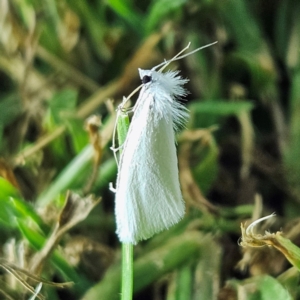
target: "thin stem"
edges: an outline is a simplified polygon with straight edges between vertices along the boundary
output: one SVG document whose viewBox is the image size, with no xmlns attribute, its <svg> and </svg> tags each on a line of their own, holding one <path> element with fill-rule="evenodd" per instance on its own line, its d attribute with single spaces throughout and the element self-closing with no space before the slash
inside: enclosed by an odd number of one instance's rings
<svg viewBox="0 0 300 300">
<path fill-rule="evenodd" d="M 123 243 L 122 246 L 122 278 L 121 299 L 124 300 L 130 300 L 132 299 L 133 291 L 133 244 L 129 243 Z"/>
<path fill-rule="evenodd" d="M 122 243 L 122 276 L 121 299 L 123 300 L 131 300 L 133 293 L 133 244 L 129 243 Z M 119 115 L 117 122 L 118 141 L 119 143 L 120 152 L 122 152 L 122 147 L 125 141 L 126 137 L 129 127 L 129 118 L 127 114 Z"/>
</svg>

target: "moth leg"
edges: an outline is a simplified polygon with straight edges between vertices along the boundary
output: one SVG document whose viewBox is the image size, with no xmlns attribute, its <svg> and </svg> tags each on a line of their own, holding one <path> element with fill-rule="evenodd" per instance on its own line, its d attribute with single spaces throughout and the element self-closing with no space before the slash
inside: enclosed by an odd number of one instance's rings
<svg viewBox="0 0 300 300">
<path fill-rule="evenodd" d="M 114 193 L 116 193 L 116 188 L 113 187 L 113 183 L 111 181 L 109 184 L 109 190 L 113 192 Z"/>
<path fill-rule="evenodd" d="M 109 148 L 115 153 L 118 152 L 122 147 L 123 149 L 124 144 L 120 145 L 120 146 L 116 148 L 112 146 L 112 147 Z"/>
</svg>

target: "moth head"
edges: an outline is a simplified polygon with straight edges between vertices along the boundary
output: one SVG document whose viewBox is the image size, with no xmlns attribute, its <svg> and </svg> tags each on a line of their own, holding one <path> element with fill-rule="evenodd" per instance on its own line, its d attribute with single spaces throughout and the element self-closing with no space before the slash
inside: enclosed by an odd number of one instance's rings
<svg viewBox="0 0 300 300">
<path fill-rule="evenodd" d="M 146 84 L 152 82 L 152 73 L 154 73 L 150 70 L 137 69 L 139 70 L 139 74 L 143 84 Z"/>
</svg>

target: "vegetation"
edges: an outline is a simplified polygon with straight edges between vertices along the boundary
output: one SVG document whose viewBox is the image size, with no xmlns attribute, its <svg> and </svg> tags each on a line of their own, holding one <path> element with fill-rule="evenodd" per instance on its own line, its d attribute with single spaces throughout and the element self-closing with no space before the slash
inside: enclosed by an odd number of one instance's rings
<svg viewBox="0 0 300 300">
<path fill-rule="evenodd" d="M 137 68 L 150 68 L 173 56 L 191 42 L 191 50 L 218 40 L 218 44 L 173 63 L 169 68 L 181 70 L 182 77 L 189 78 L 187 102 L 191 117 L 187 126 L 178 136 L 178 156 L 182 191 L 188 209 L 184 220 L 172 228 L 134 247 L 134 299 L 166 299 L 171 300 L 206 299 L 300 299 L 299 280 L 300 171 L 300 2 L 293 0 L 272 1 L 222 0 L 154 0 L 150 1 L 114 0 L 56 0 L 0 0 L 0 219 L 1 267 L 0 299 L 119 299 L 121 282 L 121 247 L 115 233 L 114 212 L 114 195 L 109 188 L 109 182 L 115 182 L 117 168 L 111 147 L 117 105 L 139 85 Z M 247 228 L 250 223 L 275 211 L 276 217 L 267 219 Z"/>
</svg>

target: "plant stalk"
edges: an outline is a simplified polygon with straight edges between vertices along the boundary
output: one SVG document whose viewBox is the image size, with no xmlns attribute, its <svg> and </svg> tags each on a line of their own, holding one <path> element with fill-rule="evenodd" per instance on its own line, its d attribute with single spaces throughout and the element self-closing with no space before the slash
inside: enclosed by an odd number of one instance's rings
<svg viewBox="0 0 300 300">
<path fill-rule="evenodd" d="M 122 272 L 121 295 L 121 300 L 131 300 L 133 295 L 133 244 L 129 243 L 122 243 Z M 123 144 L 124 144 L 129 127 L 130 121 L 129 123 L 129 118 L 127 114 L 124 114 L 119 117 L 117 121 L 118 143 L 119 141 L 120 152 L 121 154 Z"/>
</svg>

